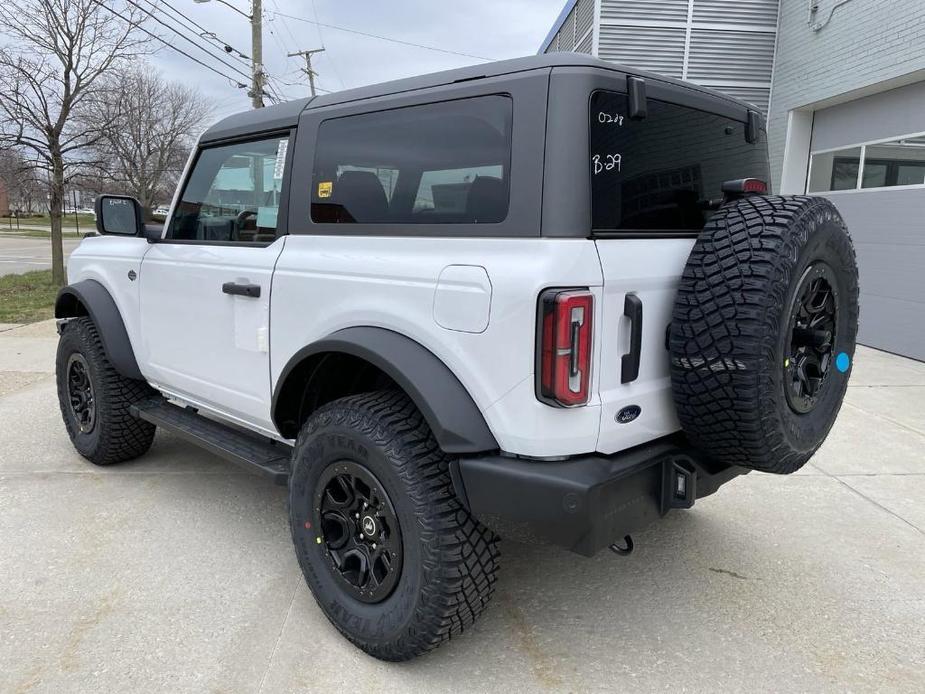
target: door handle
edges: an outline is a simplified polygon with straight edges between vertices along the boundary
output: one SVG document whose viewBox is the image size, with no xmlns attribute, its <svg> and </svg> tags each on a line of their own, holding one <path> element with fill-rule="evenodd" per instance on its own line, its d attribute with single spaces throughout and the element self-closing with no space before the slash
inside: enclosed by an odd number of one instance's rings
<svg viewBox="0 0 925 694">
<path fill-rule="evenodd" d="M 621 383 L 630 383 L 638 378 L 642 346 L 643 306 L 641 299 L 635 294 L 629 294 L 625 295 L 624 314 L 631 321 L 630 351 L 621 358 Z"/>
<path fill-rule="evenodd" d="M 259 298 L 261 294 L 261 289 L 260 285 L 252 284 L 229 282 L 225 282 L 222 286 L 223 293 L 254 298 Z"/>
</svg>

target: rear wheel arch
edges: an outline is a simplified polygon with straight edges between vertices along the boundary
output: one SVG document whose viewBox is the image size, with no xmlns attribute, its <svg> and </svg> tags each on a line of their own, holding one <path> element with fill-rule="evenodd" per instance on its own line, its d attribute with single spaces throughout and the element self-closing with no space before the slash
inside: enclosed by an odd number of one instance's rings
<svg viewBox="0 0 925 694">
<path fill-rule="evenodd" d="M 451 454 L 479 453 L 499 448 L 481 412 L 469 393 L 452 371 L 434 354 L 418 342 L 397 332 L 378 327 L 353 327 L 341 330 L 296 352 L 285 366 L 275 386 L 272 405 L 272 418 L 279 432 L 286 438 L 295 438 L 302 424 L 317 408 L 337 398 L 395 386 L 405 393 L 422 413 L 442 450 Z"/>
<path fill-rule="evenodd" d="M 107 357 L 118 373 L 127 378 L 138 380 L 143 380 L 125 325 L 118 307 L 108 290 L 96 280 L 86 279 L 64 287 L 59 291 L 55 304 L 55 317 L 60 319 L 89 316 L 95 325 L 101 339 Z"/>
</svg>

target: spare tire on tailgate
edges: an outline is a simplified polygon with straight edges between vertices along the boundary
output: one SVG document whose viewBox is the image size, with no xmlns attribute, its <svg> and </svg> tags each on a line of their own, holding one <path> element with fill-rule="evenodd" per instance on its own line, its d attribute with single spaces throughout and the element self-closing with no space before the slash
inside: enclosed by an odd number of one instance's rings
<svg viewBox="0 0 925 694">
<path fill-rule="evenodd" d="M 689 257 L 676 298 L 670 330 L 672 388 L 681 425 L 693 444 L 717 460 L 766 472 L 790 473 L 800 468 L 823 442 L 835 419 L 845 393 L 855 347 L 858 313 L 858 276 L 853 245 L 839 213 L 828 199 L 804 196 L 751 196 L 723 204 L 701 232 Z"/>
</svg>

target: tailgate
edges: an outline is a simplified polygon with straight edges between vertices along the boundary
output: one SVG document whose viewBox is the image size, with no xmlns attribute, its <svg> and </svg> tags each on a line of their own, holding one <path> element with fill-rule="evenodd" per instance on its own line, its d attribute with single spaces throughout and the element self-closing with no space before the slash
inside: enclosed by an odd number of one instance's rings
<svg viewBox="0 0 925 694">
<path fill-rule="evenodd" d="M 769 179 L 766 142 L 757 114 L 742 108 L 731 113 L 727 102 L 717 99 L 686 106 L 683 89 L 672 97 L 678 102 L 649 98 L 643 115 L 631 119 L 626 93 L 602 90 L 593 92 L 590 103 L 591 198 L 592 226 L 603 273 L 603 296 L 598 389 L 603 409 L 597 450 L 607 455 L 680 429 L 672 397 L 666 336 L 679 281 L 695 239 L 722 198 L 722 183 L 743 178 Z M 638 374 L 633 367 L 629 354 L 638 354 Z"/>
<path fill-rule="evenodd" d="M 669 434 L 679 429 L 672 398 L 666 337 L 679 280 L 694 240 L 681 239 L 627 239 L 598 241 L 597 246 L 604 276 L 601 343 L 598 384 L 601 405 L 601 422 L 597 451 L 608 454 Z M 642 309 L 642 320 L 635 321 L 641 328 L 641 343 L 638 376 L 629 382 L 623 383 L 623 357 L 630 354 L 634 321 L 624 314 L 628 295 L 634 295 Z M 633 406 L 641 409 L 639 416 L 623 424 L 617 419 L 621 411 L 630 416 Z"/>
</svg>

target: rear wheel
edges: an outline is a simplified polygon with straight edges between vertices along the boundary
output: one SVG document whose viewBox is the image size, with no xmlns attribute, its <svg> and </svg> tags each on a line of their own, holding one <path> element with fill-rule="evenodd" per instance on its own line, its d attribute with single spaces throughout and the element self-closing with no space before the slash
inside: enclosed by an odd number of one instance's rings
<svg viewBox="0 0 925 694">
<path fill-rule="evenodd" d="M 693 443 L 718 460 L 767 472 L 790 473 L 802 466 L 820 446 L 834 422 L 844 396 L 854 352 L 858 315 L 858 277 L 853 246 L 840 215 L 828 199 L 802 196 L 751 196 L 723 206 L 703 229 L 691 253 L 677 295 L 670 332 L 672 386 L 681 425 Z"/>
<path fill-rule="evenodd" d="M 151 446 L 155 433 L 154 425 L 133 417 L 129 410 L 131 405 L 149 396 L 154 392 L 145 382 L 126 378 L 117 372 L 108 359 L 96 327 L 88 316 L 71 319 L 65 326 L 59 341 L 56 362 L 56 375 L 59 404 L 65 426 L 73 444 L 80 454 L 96 465 L 108 465 L 128 460 L 144 454 Z"/>
<path fill-rule="evenodd" d="M 454 494 L 448 470 L 448 457 L 441 451 L 422 416 L 404 394 L 394 391 L 381 391 L 339 399 L 321 408 L 304 425 L 294 451 L 289 503 L 291 529 L 297 557 L 309 587 L 326 616 L 345 637 L 372 656 L 391 661 L 407 660 L 432 649 L 464 630 L 482 613 L 493 592 L 499 556 L 496 537 L 468 514 Z"/>
</svg>

